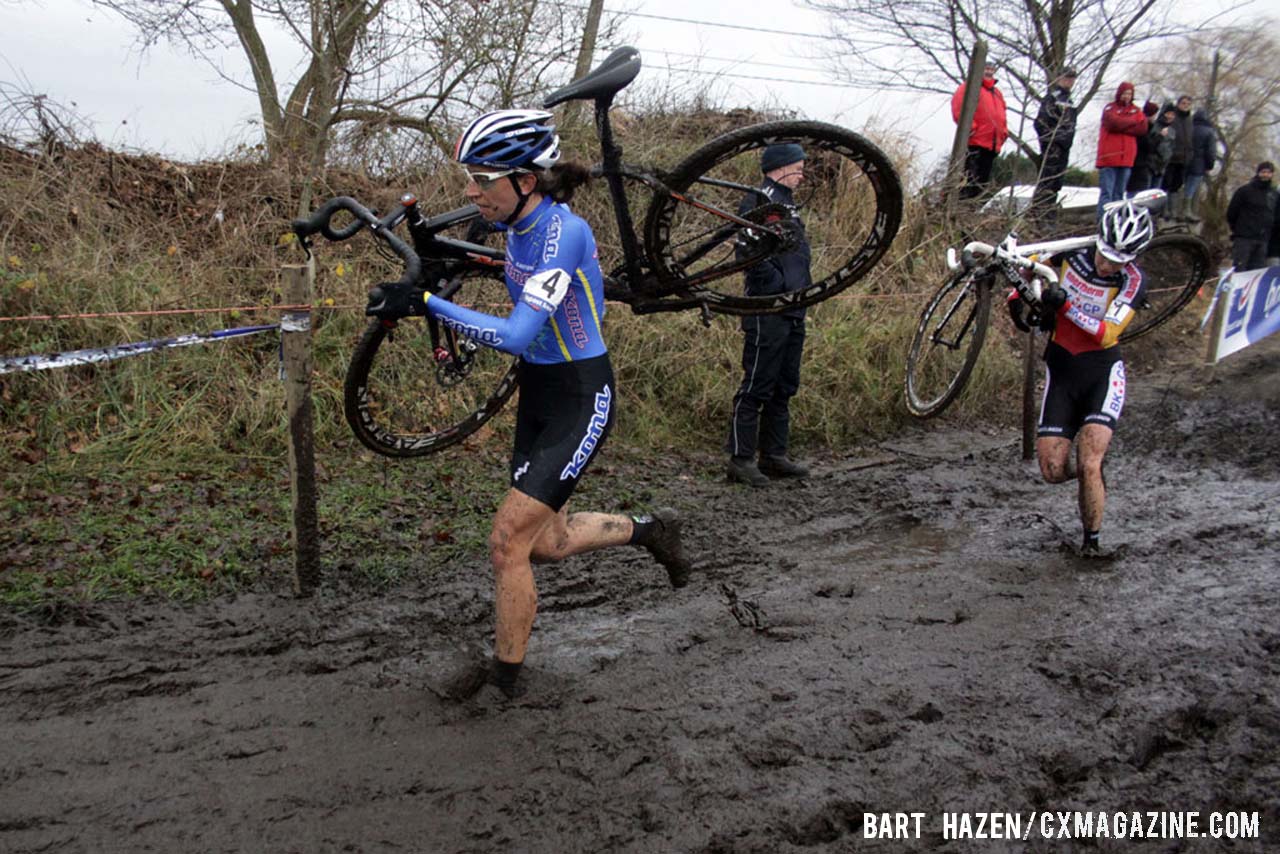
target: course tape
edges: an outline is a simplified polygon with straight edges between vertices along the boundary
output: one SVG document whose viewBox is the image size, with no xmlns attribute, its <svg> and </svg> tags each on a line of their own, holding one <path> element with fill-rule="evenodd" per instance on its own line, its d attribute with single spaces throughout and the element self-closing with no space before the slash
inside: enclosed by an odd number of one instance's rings
<svg viewBox="0 0 1280 854">
<path fill-rule="evenodd" d="M 130 343 L 95 349 L 86 349 L 39 355 L 0 358 L 0 374 L 35 371 L 99 363 L 169 348 L 181 347 L 278 330 L 279 324 L 227 329 L 206 333 L 196 333 L 141 342 Z"/>
</svg>

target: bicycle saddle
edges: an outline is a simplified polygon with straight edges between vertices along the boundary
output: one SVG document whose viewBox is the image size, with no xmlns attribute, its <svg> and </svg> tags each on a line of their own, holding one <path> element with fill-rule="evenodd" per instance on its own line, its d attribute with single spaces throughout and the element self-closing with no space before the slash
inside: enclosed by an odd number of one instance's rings
<svg viewBox="0 0 1280 854">
<path fill-rule="evenodd" d="M 571 100 L 609 100 L 636 77 L 641 67 L 640 54 L 634 47 L 624 46 L 615 50 L 596 68 L 583 77 L 548 95 L 543 102 L 544 110 Z"/>
</svg>

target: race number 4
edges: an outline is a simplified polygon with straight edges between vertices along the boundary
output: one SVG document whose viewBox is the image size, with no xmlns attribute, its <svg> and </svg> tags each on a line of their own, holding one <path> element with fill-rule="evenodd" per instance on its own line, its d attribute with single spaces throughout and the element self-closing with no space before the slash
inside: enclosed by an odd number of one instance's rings
<svg viewBox="0 0 1280 854">
<path fill-rule="evenodd" d="M 548 269 L 540 272 L 530 277 L 525 284 L 522 296 L 523 301 L 538 310 L 551 312 L 556 309 L 567 293 L 571 280 L 568 273 L 559 269 Z"/>
</svg>

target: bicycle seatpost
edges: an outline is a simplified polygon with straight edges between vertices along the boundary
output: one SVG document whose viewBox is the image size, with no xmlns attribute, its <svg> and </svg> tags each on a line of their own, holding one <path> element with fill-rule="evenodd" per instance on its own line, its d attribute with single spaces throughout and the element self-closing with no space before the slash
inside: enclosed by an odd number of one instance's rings
<svg viewBox="0 0 1280 854">
<path fill-rule="evenodd" d="M 622 160 L 622 148 L 615 143 L 608 113 L 611 107 L 613 95 L 608 95 L 595 100 L 595 122 L 600 143 L 604 178 L 607 182 L 623 249 L 624 263 L 630 287 L 635 288 L 641 279 L 639 260 L 640 249 L 621 176 Z"/>
</svg>

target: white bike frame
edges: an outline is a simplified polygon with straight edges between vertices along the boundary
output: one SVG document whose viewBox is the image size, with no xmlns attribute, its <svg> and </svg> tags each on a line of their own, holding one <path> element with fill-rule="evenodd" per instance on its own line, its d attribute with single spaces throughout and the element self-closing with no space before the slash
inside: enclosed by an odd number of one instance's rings
<svg viewBox="0 0 1280 854">
<path fill-rule="evenodd" d="M 1016 233 L 1012 232 L 997 246 L 975 241 L 966 244 L 958 258 L 954 248 L 948 248 L 946 258 L 948 268 L 953 271 L 961 268 L 972 269 L 988 258 L 994 258 L 1034 272 L 1028 284 L 1029 293 L 1023 295 L 1038 301 L 1044 285 L 1052 286 L 1058 282 L 1057 272 L 1034 259 L 1095 245 L 1097 234 L 1018 245 Z M 1150 209 L 1162 208 L 1167 194 L 1159 188 L 1140 192 L 1129 198 L 1109 203 L 1104 207 L 1104 212 L 1128 202 Z"/>
</svg>

